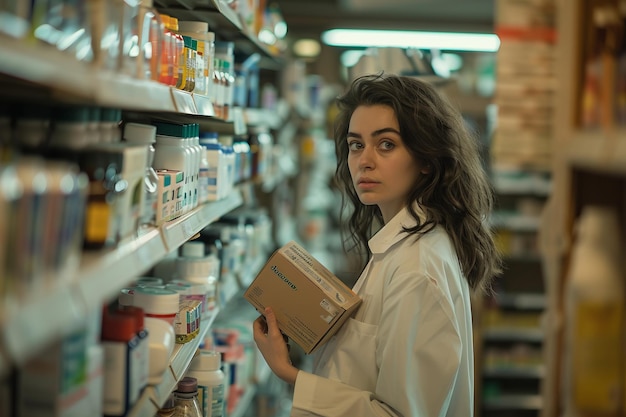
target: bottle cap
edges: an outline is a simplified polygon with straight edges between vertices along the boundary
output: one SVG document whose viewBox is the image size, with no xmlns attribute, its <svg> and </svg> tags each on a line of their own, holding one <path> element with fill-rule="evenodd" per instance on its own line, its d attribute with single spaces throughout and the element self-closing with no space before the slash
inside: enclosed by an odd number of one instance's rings
<svg viewBox="0 0 626 417">
<path fill-rule="evenodd" d="M 156 134 L 159 135 L 175 137 L 184 137 L 185 130 L 183 125 L 167 123 L 155 123 L 156 129 L 157 129 Z"/>
<path fill-rule="evenodd" d="M 131 340 L 136 335 L 136 319 L 130 315 L 117 312 L 108 311 L 105 307 L 103 314 L 103 318 L 101 334 L 101 339 L 104 341 L 111 341 L 126 342 Z"/>
<path fill-rule="evenodd" d="M 185 377 L 180 381 L 178 382 L 177 391 L 183 393 L 192 393 L 196 391 L 197 391 L 197 379 L 192 377 Z"/>
<path fill-rule="evenodd" d="M 192 32 L 205 33 L 209 31 L 209 26 L 208 22 L 198 21 L 179 21 L 178 23 L 180 32 Z"/>
<path fill-rule="evenodd" d="M 134 299 L 134 289 L 132 288 L 123 288 L 118 295 L 118 304 L 121 306 L 133 306 L 134 304 L 133 297 Z"/>
<path fill-rule="evenodd" d="M 143 308 L 146 314 L 165 315 L 169 315 L 178 313 L 180 301 L 180 295 L 174 290 L 148 287 L 134 289 L 133 305 L 139 307 Z"/>
<path fill-rule="evenodd" d="M 205 246 L 203 242 L 192 241 L 194 242 L 188 242 L 182 245 L 182 257 L 205 258 Z"/>
<path fill-rule="evenodd" d="M 156 137 L 157 128 L 153 125 L 134 123 L 125 123 L 123 137 L 126 141 L 135 143 L 150 144 L 156 142 L 155 135 Z"/>
<path fill-rule="evenodd" d="M 217 142 L 219 137 L 219 133 L 214 131 L 202 131 L 204 132 L 200 132 L 199 136 L 200 140 L 210 140 L 215 141 Z"/>
<path fill-rule="evenodd" d="M 198 350 L 191 363 L 189 369 L 196 371 L 212 371 L 219 370 L 221 365 L 221 354 L 215 351 L 203 350 Z"/>
<path fill-rule="evenodd" d="M 184 280 L 176 279 L 174 279 L 166 285 L 166 288 L 181 293 L 179 292 L 184 292 L 189 290 L 190 289 L 192 285 Z"/>
<path fill-rule="evenodd" d="M 194 277 L 205 277 L 205 279 L 211 275 L 213 268 L 212 261 L 209 257 L 197 258 L 188 257 L 190 258 L 179 258 L 176 263 L 177 275 L 188 280 Z"/>
<path fill-rule="evenodd" d="M 170 15 L 170 19 L 171 29 L 177 32 L 179 31 L 179 27 L 178 18 L 171 16 Z"/>
<path fill-rule="evenodd" d="M 161 278 L 155 277 L 149 277 L 145 276 L 147 277 L 141 277 L 135 282 L 137 282 L 137 286 L 152 285 L 163 285 L 163 281 Z"/>
<path fill-rule="evenodd" d="M 136 327 L 135 328 L 135 332 L 138 333 L 143 330 L 144 330 L 145 326 L 144 321 L 145 317 L 143 309 L 139 307 L 133 306 L 122 306 L 119 311 L 123 314 L 127 314 L 134 318 Z"/>
</svg>

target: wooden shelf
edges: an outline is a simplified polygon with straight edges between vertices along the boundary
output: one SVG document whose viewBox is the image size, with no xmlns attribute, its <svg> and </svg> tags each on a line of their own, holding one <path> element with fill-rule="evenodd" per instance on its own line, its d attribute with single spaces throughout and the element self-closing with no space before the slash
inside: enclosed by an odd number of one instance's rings
<svg viewBox="0 0 626 417">
<path fill-rule="evenodd" d="M 518 294 L 513 293 L 509 294 L 497 294 L 495 298 L 497 305 L 501 308 L 511 308 L 523 310 L 543 310 L 546 306 L 546 298 L 545 294 L 528 294 L 520 293 Z"/>
<path fill-rule="evenodd" d="M 507 230 L 515 232 L 524 232 L 533 233 L 538 231 L 539 227 L 539 219 L 538 217 L 523 215 L 515 213 L 494 212 L 492 216 L 491 222 L 494 228 Z"/>
<path fill-rule="evenodd" d="M 482 374 L 483 377 L 492 378 L 529 379 L 539 379 L 543 377 L 545 373 L 545 368 L 542 366 L 493 366 L 484 368 Z"/>
<path fill-rule="evenodd" d="M 483 401 L 484 409 L 489 410 L 540 410 L 543 405 L 543 398 L 539 395 L 534 395 L 513 394 L 509 395 L 503 395 L 493 398 L 488 398 Z"/>
<path fill-rule="evenodd" d="M 517 328 L 485 328 L 483 331 L 483 339 L 487 341 L 510 342 L 518 342 L 541 343 L 544 339 L 544 332 L 539 329 Z"/>
<path fill-rule="evenodd" d="M 566 161 L 569 166 L 583 168 L 604 173 L 622 176 L 626 175 L 626 127 L 615 130 L 614 132 L 608 133 L 601 131 L 578 131 L 574 133 L 570 143 L 566 149 L 564 149 Z"/>
</svg>

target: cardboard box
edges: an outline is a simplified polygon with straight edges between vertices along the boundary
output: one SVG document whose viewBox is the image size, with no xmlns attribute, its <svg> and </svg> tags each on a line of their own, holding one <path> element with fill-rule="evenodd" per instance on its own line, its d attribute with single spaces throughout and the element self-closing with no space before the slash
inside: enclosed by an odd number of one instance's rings
<svg viewBox="0 0 626 417">
<path fill-rule="evenodd" d="M 274 253 L 245 292 L 243 297 L 262 313 L 267 305 L 275 312 L 280 329 L 307 353 L 311 353 L 326 342 L 341 326 L 355 310 L 361 302 L 359 296 L 355 293 L 299 245 L 293 241 L 288 243 Z"/>
</svg>

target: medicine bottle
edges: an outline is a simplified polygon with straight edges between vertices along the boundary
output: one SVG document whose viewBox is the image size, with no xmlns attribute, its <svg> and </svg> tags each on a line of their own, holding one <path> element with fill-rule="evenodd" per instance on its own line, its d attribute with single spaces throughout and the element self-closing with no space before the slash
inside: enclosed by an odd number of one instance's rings
<svg viewBox="0 0 626 417">
<path fill-rule="evenodd" d="M 179 294 L 173 290 L 149 287 L 138 287 L 134 289 L 133 300 L 133 305 L 143 309 L 146 317 L 152 317 L 163 320 L 173 326 L 177 314 L 179 310 L 180 300 Z"/>
<path fill-rule="evenodd" d="M 174 42 L 174 49 L 173 53 L 174 59 L 174 77 L 176 81 L 175 86 L 180 89 L 184 89 L 186 78 L 185 67 L 186 69 L 185 60 L 185 45 L 183 36 L 179 33 L 178 20 L 177 18 L 170 16 L 170 28 Z"/>
<path fill-rule="evenodd" d="M 140 375 L 133 371 L 137 369 L 134 362 L 139 341 L 136 331 L 136 320 L 132 316 L 109 310 L 107 307 L 103 308 L 101 342 L 104 349 L 106 365 L 104 375 L 104 402 L 103 411 L 105 416 L 124 416 L 140 396 L 139 381 Z"/>
<path fill-rule="evenodd" d="M 142 392 L 148 384 L 150 362 L 149 364 L 149 332 L 145 325 L 145 317 L 143 309 L 133 306 L 120 306 L 118 313 L 128 315 L 135 320 L 135 332 L 137 339 L 137 344 L 133 352 L 132 365 L 131 372 L 133 376 L 131 379 L 135 385 L 128 388 L 133 392 Z"/>
<path fill-rule="evenodd" d="M 205 254 L 205 246 L 203 242 L 194 241 L 185 243 L 182 247 L 181 256 L 177 258 L 176 265 L 177 277 L 183 281 L 191 284 L 199 298 L 196 299 L 202 303 L 202 310 L 203 316 L 210 316 L 215 307 L 216 299 L 216 285 L 217 277 L 212 274 L 213 270 L 213 259 Z"/>
<path fill-rule="evenodd" d="M 175 408 L 175 403 L 174 399 L 173 394 L 171 394 L 160 409 L 156 411 L 155 417 L 173 417 L 175 414 L 176 409 Z"/>
<path fill-rule="evenodd" d="M 225 376 L 221 369 L 221 356 L 219 352 L 199 349 L 192 360 L 186 375 L 197 379 L 199 402 L 203 413 L 202 417 L 223 417 L 225 410 L 224 404 L 225 384 Z"/>
<path fill-rule="evenodd" d="M 202 417 L 202 412 L 199 404 L 198 395 L 198 386 L 197 379 L 192 377 L 184 377 L 178 384 L 177 389 L 174 393 L 175 409 L 174 417 Z"/>
<path fill-rule="evenodd" d="M 124 140 L 131 144 L 144 144 L 148 149 L 148 158 L 146 162 L 146 166 L 144 180 L 144 206 L 141 210 L 141 215 L 140 224 L 152 224 L 155 222 L 157 201 L 158 176 L 152 166 L 156 150 L 154 146 L 156 142 L 156 127 L 152 125 L 136 123 L 126 123 L 124 130 Z"/>
<path fill-rule="evenodd" d="M 221 69 L 221 64 L 222 60 L 217 57 L 214 57 L 211 72 L 210 88 L 213 105 L 214 109 L 215 117 L 219 118 L 223 118 L 223 97 L 224 99 L 223 90 L 223 75 Z"/>
<path fill-rule="evenodd" d="M 164 27 L 164 31 L 162 40 L 161 55 L 161 69 L 159 77 L 159 82 L 166 85 L 175 86 L 177 82 L 178 76 L 176 65 L 176 59 L 175 55 L 176 49 L 176 40 L 171 29 L 170 16 L 163 14 L 159 14 Z"/>
<path fill-rule="evenodd" d="M 167 123 L 155 123 L 157 129 L 154 160 L 153 167 L 158 170 L 161 169 L 175 170 L 183 173 L 182 206 L 183 213 L 189 212 L 191 185 L 190 179 L 192 176 L 192 164 L 191 160 L 192 156 L 192 152 L 186 145 L 184 139 L 186 135 L 186 128 L 182 125 Z"/>
<path fill-rule="evenodd" d="M 197 50 L 201 57 L 201 63 L 197 68 L 195 88 L 192 92 L 203 95 L 208 95 L 208 79 L 210 72 L 211 63 L 209 60 L 213 60 L 214 50 L 214 34 L 209 35 L 209 26 L 207 22 L 199 21 L 179 21 L 179 31 L 184 36 L 189 36 L 198 41 L 198 46 Z"/>
<path fill-rule="evenodd" d="M 196 72 L 197 62 L 197 41 L 189 36 L 183 36 L 184 44 L 185 67 L 184 72 L 186 79 L 184 86 L 180 87 L 185 91 L 192 92 L 195 87 Z"/>
</svg>

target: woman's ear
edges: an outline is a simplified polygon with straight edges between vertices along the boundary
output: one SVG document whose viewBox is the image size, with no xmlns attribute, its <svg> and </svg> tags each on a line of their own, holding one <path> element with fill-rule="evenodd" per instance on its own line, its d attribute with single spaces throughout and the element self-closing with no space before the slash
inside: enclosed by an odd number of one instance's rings
<svg viewBox="0 0 626 417">
<path fill-rule="evenodd" d="M 430 174 L 431 172 L 431 167 L 432 166 L 428 165 L 424 167 L 419 171 L 423 174 Z"/>
</svg>

